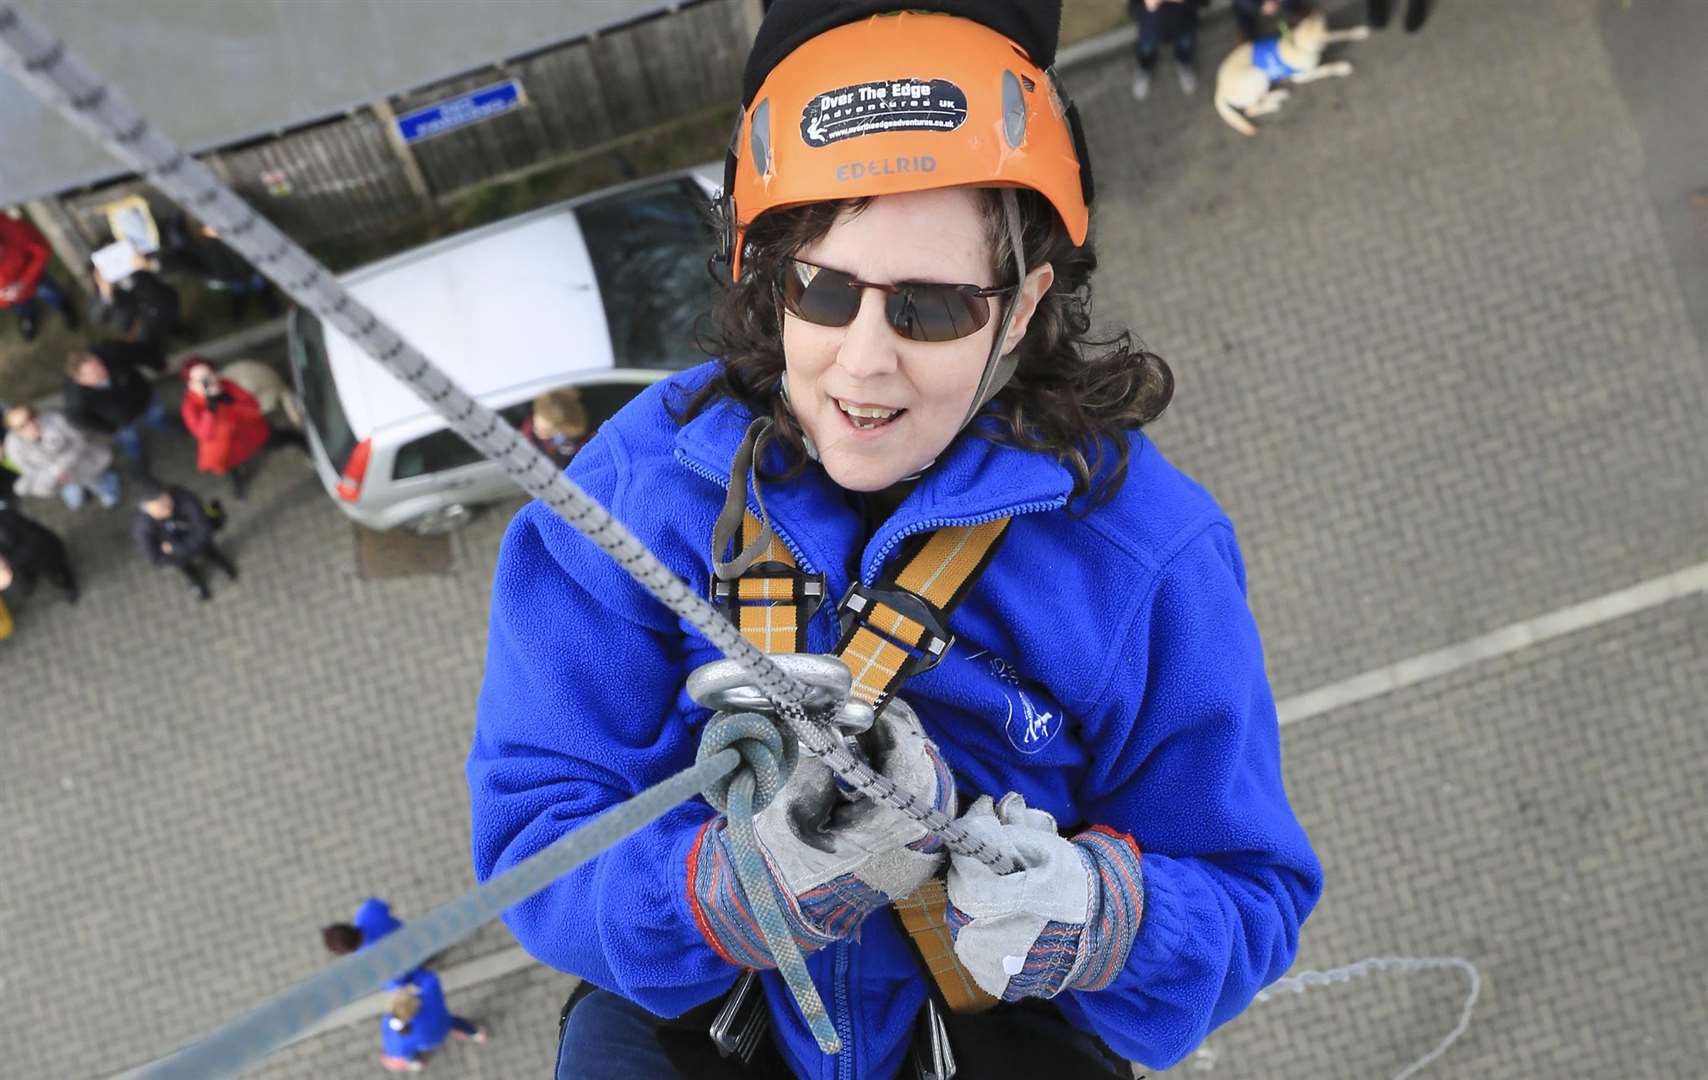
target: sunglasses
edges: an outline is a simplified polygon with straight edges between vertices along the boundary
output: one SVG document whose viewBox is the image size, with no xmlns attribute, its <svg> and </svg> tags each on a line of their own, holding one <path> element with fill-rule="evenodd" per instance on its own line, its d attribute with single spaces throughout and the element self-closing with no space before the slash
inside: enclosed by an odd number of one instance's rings
<svg viewBox="0 0 1708 1080">
<path fill-rule="evenodd" d="M 886 284 L 861 281 L 845 273 L 787 257 L 780 270 L 779 294 L 785 310 L 807 322 L 824 327 L 846 327 L 856 318 L 865 290 L 873 288 L 885 293 L 885 312 L 888 323 L 901 337 L 918 342 L 943 342 L 963 338 L 979 331 L 991 320 L 990 298 L 1014 292 L 1017 286 L 987 288 L 975 285 L 910 282 Z"/>
</svg>

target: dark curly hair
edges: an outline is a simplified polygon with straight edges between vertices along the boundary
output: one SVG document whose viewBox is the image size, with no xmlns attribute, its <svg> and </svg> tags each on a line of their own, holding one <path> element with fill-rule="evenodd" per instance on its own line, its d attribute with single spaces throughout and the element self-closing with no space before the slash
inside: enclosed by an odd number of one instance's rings
<svg viewBox="0 0 1708 1080">
<path fill-rule="evenodd" d="M 1018 190 L 1023 249 L 1029 268 L 1051 263 L 1055 275 L 1016 351 L 1020 355 L 1014 376 L 983 411 L 999 423 L 980 426 L 978 434 L 993 441 L 1052 454 L 1074 473 L 1073 497 L 1088 493 L 1101 502 L 1120 488 L 1128 465 L 1128 433 L 1160 416 L 1173 394 L 1173 376 L 1167 364 L 1124 330 L 1104 339 L 1090 336 L 1090 277 L 1097 264 L 1093 244 L 1075 245 L 1057 213 L 1044 197 L 1029 190 Z M 731 399 L 774 421 L 773 435 L 786 447 L 791 465 L 781 478 L 796 476 L 807 462 L 801 428 L 778 393 L 785 366 L 782 339 L 782 314 L 775 286 L 782 261 L 827 233 L 842 213 L 860 213 L 870 199 L 821 202 L 766 212 L 747 229 L 740 279 L 731 284 L 725 263 L 714 263 L 715 288 L 711 316 L 701 335 L 706 354 L 724 358 L 712 380 L 672 408 L 679 422 L 694 417 L 719 400 Z M 1015 281 L 1017 276 L 1001 201 L 995 189 L 978 190 L 996 281 Z"/>
</svg>

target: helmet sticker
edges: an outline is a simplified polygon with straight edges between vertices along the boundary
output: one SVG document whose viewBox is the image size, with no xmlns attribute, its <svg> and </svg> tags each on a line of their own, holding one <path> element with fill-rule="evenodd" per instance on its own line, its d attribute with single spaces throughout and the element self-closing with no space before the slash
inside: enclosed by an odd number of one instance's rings
<svg viewBox="0 0 1708 1080">
<path fill-rule="evenodd" d="M 803 110 L 800 128 L 803 140 L 812 147 L 822 147 L 858 136 L 898 131 L 955 131 L 967 118 L 967 99 L 960 87 L 945 79 L 895 79 L 848 86 L 816 94 Z"/>
</svg>

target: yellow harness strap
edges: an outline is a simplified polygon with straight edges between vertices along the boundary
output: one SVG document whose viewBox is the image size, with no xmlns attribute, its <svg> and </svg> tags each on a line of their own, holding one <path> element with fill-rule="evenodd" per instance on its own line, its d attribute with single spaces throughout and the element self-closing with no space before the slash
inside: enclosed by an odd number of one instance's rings
<svg viewBox="0 0 1708 1080">
<path fill-rule="evenodd" d="M 947 527 L 930 534 L 901 560 L 901 571 L 879 586 L 854 585 L 841 603 L 843 634 L 835 652 L 853 672 L 852 695 L 880 710 L 908 677 L 937 665 L 954 639 L 947 629 L 947 617 L 968 592 L 997 547 L 1010 520 L 1003 518 L 977 525 Z M 766 551 L 734 582 L 720 585 L 719 597 L 743 634 L 756 647 L 768 652 L 806 651 L 806 621 L 823 593 L 823 581 L 802 573 L 787 548 L 773 533 Z M 956 1013 L 980 1012 L 999 1003 L 980 989 L 955 956 L 945 919 L 947 898 L 943 880 L 934 878 L 910 896 L 895 900 L 894 907 L 947 1005 Z M 759 539 L 763 524 L 749 512 L 743 518 L 740 547 Z"/>
<path fill-rule="evenodd" d="M 759 650 L 769 653 L 806 652 L 805 630 L 809 617 L 823 599 L 823 578 L 802 573 L 790 551 L 774 533 L 769 533 L 768 545 L 746 572 L 732 582 L 715 582 L 714 600 L 734 622 L 744 637 Z M 738 548 L 745 548 L 760 539 L 764 526 L 750 511 L 743 516 Z"/>
</svg>

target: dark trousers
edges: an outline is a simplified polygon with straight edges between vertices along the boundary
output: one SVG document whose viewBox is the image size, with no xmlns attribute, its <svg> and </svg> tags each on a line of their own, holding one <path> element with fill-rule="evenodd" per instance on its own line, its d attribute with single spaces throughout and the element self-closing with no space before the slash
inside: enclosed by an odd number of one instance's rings
<svg viewBox="0 0 1708 1080">
<path fill-rule="evenodd" d="M 74 598 L 80 593 L 76 577 L 63 544 L 52 550 L 27 564 L 12 564 L 14 582 L 12 588 L 21 597 L 27 597 L 33 594 L 39 578 L 45 578 L 68 596 Z"/>
<path fill-rule="evenodd" d="M 1199 10 L 1197 4 L 1189 1 L 1185 3 L 1167 2 L 1154 11 L 1146 10 L 1141 3 L 1135 13 L 1138 30 L 1135 46 L 1136 62 L 1141 69 L 1148 71 L 1153 69 L 1161 44 L 1172 42 L 1174 58 L 1179 65 L 1190 67 L 1194 62 L 1198 30 Z"/>
<path fill-rule="evenodd" d="M 271 428 L 262 453 L 228 471 L 234 495 L 239 500 L 246 498 L 248 489 L 262 457 L 281 447 L 293 446 L 301 450 L 305 455 L 309 453 L 306 437 L 300 432 L 285 428 Z"/>
<path fill-rule="evenodd" d="M 76 329 L 80 322 L 74 301 L 68 292 L 44 272 L 38 279 L 34 292 L 29 299 L 7 306 L 9 310 L 17 312 L 22 321 L 33 322 L 37 317 L 39 303 L 44 302 L 58 310 L 69 328 Z"/>
<path fill-rule="evenodd" d="M 233 318 L 241 318 L 245 313 L 252 298 L 258 298 L 267 313 L 275 315 L 282 309 L 278 294 L 267 279 L 257 272 L 240 278 L 209 278 L 206 283 L 210 289 L 226 293 L 228 298 L 228 308 Z"/>
<path fill-rule="evenodd" d="M 204 560 L 218 568 L 229 578 L 235 580 L 238 575 L 237 569 L 228 557 L 210 541 L 200 548 L 174 563 L 196 591 L 204 596 L 209 594 L 206 572 L 200 564 Z"/>
<path fill-rule="evenodd" d="M 1261 14 L 1262 0 L 1233 0 L 1232 13 L 1236 23 L 1238 40 L 1242 42 L 1255 41 L 1259 35 L 1259 21 Z M 1281 15 L 1290 21 L 1301 17 L 1307 10 L 1306 0 L 1281 0 L 1280 9 Z"/>
<path fill-rule="evenodd" d="M 1407 0 L 1404 22 L 1405 29 L 1409 32 L 1414 32 L 1420 29 L 1428 16 L 1432 0 Z M 1367 0 L 1366 8 L 1368 22 L 1374 28 L 1384 28 L 1390 19 L 1392 5 L 1390 0 Z"/>
<path fill-rule="evenodd" d="M 620 996 L 582 983 L 566 1004 L 556 1072 L 557 1080 L 629 1080 L 634 1077 L 770 1080 L 793 1076 L 767 1036 L 747 1071 L 721 1057 L 706 1031 L 716 1008 L 695 1010 L 679 1021 L 661 1019 Z M 1045 1077 L 1049 1080 L 1108 1080 L 1130 1077 L 1130 1068 L 1117 1061 L 1094 1039 L 1068 1024 L 1055 1008 L 1042 1000 L 1001 1005 L 986 1013 L 971 1015 L 947 1014 L 946 1020 L 960 1080 L 1015 1076 Z M 911 1078 L 912 1068 L 905 1064 L 898 1080 Z"/>
</svg>

